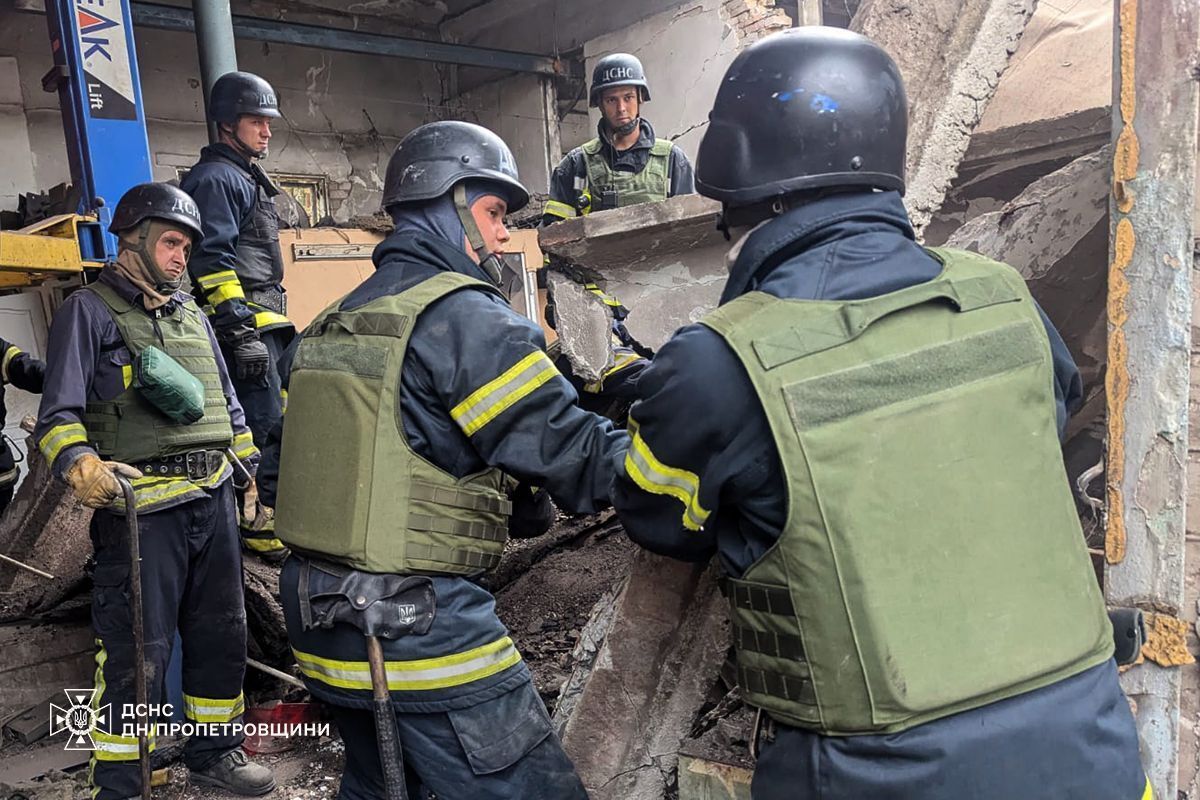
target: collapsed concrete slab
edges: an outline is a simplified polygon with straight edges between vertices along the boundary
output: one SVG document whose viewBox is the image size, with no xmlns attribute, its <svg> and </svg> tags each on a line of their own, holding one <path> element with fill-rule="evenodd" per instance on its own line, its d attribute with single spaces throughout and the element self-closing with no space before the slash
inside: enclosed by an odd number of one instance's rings
<svg viewBox="0 0 1200 800">
<path fill-rule="evenodd" d="M 714 571 L 701 565 L 682 563 L 641 551 L 633 559 L 628 583 L 611 610 L 604 642 L 586 669 L 585 681 L 574 675 L 568 682 L 583 686 L 571 703 L 568 719 L 558 720 L 563 742 L 592 798 L 596 800 L 661 800 L 676 778 L 679 749 L 713 688 L 730 645 L 723 600 L 717 588 Z"/>
<path fill-rule="evenodd" d="M 56 576 L 49 580 L 0 561 L 0 620 L 19 620 L 53 607 L 77 589 L 84 579 L 84 566 L 93 549 L 88 532 L 92 511 L 77 502 L 64 483 L 53 478 L 49 466 L 36 448 L 29 448 L 29 471 L 0 522 L 0 553 Z"/>
<path fill-rule="evenodd" d="M 547 276 L 548 297 L 554 302 L 556 330 L 561 351 L 568 359 L 576 376 L 588 382 L 597 382 L 615 362 L 608 335 L 613 322 L 613 314 L 609 307 L 600 301 L 573 278 L 560 272 L 552 271 Z"/>
<path fill-rule="evenodd" d="M 918 4 L 903 0 L 864 0 L 853 20 L 850 28 L 871 37 L 894 57 L 905 79 L 910 107 L 906 204 L 919 233 L 942 203 L 978 123 L 1034 11 L 1036 0 L 926 0 Z"/>
<path fill-rule="evenodd" d="M 1059 330 L 1079 366 L 1085 386 L 1102 388 L 1107 351 L 1106 321 L 1109 172 L 1112 148 L 1106 147 L 1078 159 L 1040 179 L 999 210 L 973 218 L 949 238 L 947 246 L 965 248 L 1008 263 L 1023 274 L 1035 298 Z"/>
<path fill-rule="evenodd" d="M 658 204 L 639 205 L 592 214 L 541 229 L 538 246 L 550 256 L 553 268 L 580 281 L 597 280 L 631 311 L 626 324 L 633 336 L 648 347 L 657 348 L 678 328 L 695 321 L 707 311 L 715 307 L 726 278 L 724 257 L 729 245 L 715 226 L 720 204 L 696 195 L 680 196 Z M 574 348 L 592 350 L 600 340 L 607 346 L 608 328 L 594 322 L 587 330 L 588 342 L 575 342 Z M 597 304 L 594 296 L 580 294 L 577 300 L 590 306 Z M 571 313 L 568 306 L 575 301 L 574 295 L 564 309 L 556 297 L 558 314 Z"/>
</svg>

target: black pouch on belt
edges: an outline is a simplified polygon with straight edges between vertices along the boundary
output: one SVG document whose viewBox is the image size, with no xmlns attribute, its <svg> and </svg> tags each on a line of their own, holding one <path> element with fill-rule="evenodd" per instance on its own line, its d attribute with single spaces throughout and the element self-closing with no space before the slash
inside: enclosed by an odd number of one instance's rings
<svg viewBox="0 0 1200 800">
<path fill-rule="evenodd" d="M 410 635 L 424 635 L 429 631 L 436 613 L 436 596 L 431 577 L 368 573 L 315 563 L 305 558 L 299 577 L 300 613 L 304 629 L 331 628 L 338 623 L 353 625 L 365 635 L 391 640 Z M 312 569 L 341 578 L 332 588 L 311 595 L 309 590 Z"/>
</svg>

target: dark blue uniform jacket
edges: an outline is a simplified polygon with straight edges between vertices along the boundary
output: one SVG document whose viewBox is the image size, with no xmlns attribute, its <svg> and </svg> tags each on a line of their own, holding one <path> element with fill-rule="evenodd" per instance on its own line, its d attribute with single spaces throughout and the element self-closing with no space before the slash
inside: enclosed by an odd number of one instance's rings
<svg viewBox="0 0 1200 800">
<path fill-rule="evenodd" d="M 1042 764 L 1062 764 L 1042 785 L 1055 789 L 1041 796 L 1139 798 L 1143 787 L 1132 720 L 1110 662 L 1039 691 L 887 736 L 823 737 L 789 728 L 779 741 L 789 747 L 797 796 L 943 800 L 1028 797 L 1019 791 Z M 650 550 L 685 560 L 705 560 L 717 554 L 725 571 L 738 577 L 774 544 L 785 522 L 788 500 L 778 452 L 754 388 L 732 350 L 714 331 L 695 323 L 678 331 L 640 376 L 631 416 L 654 455 L 664 464 L 695 473 L 699 479 L 699 506 L 713 511 L 702 531 L 686 530 L 682 523 L 683 504 L 674 497 L 642 491 L 619 466 L 612 499 L 631 538 Z M 865 299 L 934 279 L 942 265 L 919 247 L 898 193 L 835 194 L 788 212 L 755 230 L 746 240 L 731 270 L 722 303 L 755 289 L 782 298 L 829 300 Z M 1043 314 L 1054 360 L 1059 432 L 1081 399 L 1081 378 L 1061 338 Z M 1009 783 L 1009 773 L 1022 776 L 1019 783 Z"/>
<path fill-rule="evenodd" d="M 403 365 L 399 394 L 404 431 L 415 452 L 459 478 L 494 466 L 528 484 L 546 488 L 561 509 L 587 513 L 607 506 L 613 466 L 619 462 L 629 439 L 607 420 L 578 408 L 575 390 L 558 372 L 468 437 L 450 411 L 526 357 L 546 349 L 542 330 L 491 293 L 465 288 L 429 306 L 416 320 Z M 385 642 L 387 660 L 409 662 L 451 657 L 496 646 L 508 633 L 495 613 L 493 596 L 478 584 L 460 577 L 435 577 L 437 613 L 429 633 Z M 383 296 L 399 293 L 442 271 L 455 271 L 486 281 L 485 273 L 459 249 L 431 236 L 399 232 L 378 245 L 374 255 L 377 271 L 341 302 L 340 309 L 357 308 Z M 465 683 L 428 689 L 392 692 L 398 709 L 413 712 L 429 712 L 468 707 L 518 687 L 529 680 L 528 669 L 522 662 Z M 366 660 L 362 634 L 348 627 L 301 632 L 295 612 L 296 559 L 285 566 L 280 585 L 293 647 L 321 658 L 357 664 Z M 266 505 L 275 505 L 280 435 L 278 428 L 265 450 L 258 487 Z M 369 707 L 370 691 L 348 690 L 310 680 L 313 691 L 331 702 Z M 284 355 L 279 367 L 286 388 L 297 343 Z"/>
</svg>

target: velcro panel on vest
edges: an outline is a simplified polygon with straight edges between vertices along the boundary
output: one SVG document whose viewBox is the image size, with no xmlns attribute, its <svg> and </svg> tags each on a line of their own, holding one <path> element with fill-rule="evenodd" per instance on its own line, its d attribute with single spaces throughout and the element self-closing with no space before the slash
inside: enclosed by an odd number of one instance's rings
<svg viewBox="0 0 1200 800">
<path fill-rule="evenodd" d="M 293 369 L 306 369 L 338 371 L 370 378 L 383 379 L 389 348 L 360 345 L 329 343 L 321 343 L 298 349 L 293 362 Z"/>
<path fill-rule="evenodd" d="M 352 334 L 365 335 L 388 336 L 398 338 L 402 337 L 409 321 L 406 316 L 383 312 L 357 311 L 359 312 L 333 312 L 322 321 L 313 335 L 321 335 L 332 327 L 336 326 Z"/>
<path fill-rule="evenodd" d="M 1045 335 L 1030 322 L 1020 322 L 951 342 L 937 345 L 877 364 L 871 364 L 792 384 L 786 390 L 786 398 L 793 417 L 801 428 L 810 428 L 926 396 L 973 381 L 981 381 L 1008 371 L 1039 362 L 1040 337 Z"/>
<path fill-rule="evenodd" d="M 799 359 L 855 340 L 873 324 L 888 315 L 932 300 L 943 299 L 954 304 L 963 313 L 998 304 L 1021 300 L 1016 290 L 1000 278 L 982 277 L 959 281 L 941 280 L 919 285 L 877 298 L 818 309 L 805 315 L 803 322 L 782 331 L 777 335 L 755 341 L 754 348 L 764 368 L 770 370 Z"/>
</svg>

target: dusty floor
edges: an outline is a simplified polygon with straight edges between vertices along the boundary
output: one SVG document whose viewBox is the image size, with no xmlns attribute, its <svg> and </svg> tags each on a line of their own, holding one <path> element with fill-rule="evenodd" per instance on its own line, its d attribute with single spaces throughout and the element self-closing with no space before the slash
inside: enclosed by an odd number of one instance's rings
<svg viewBox="0 0 1200 800">
<path fill-rule="evenodd" d="M 603 526 L 553 551 L 540 560 L 536 569 L 526 571 L 497 593 L 497 610 L 533 673 L 535 685 L 552 713 L 561 686 L 573 667 L 572 652 L 597 600 L 627 574 L 627 566 L 634 547 L 617 524 Z"/>
<path fill-rule="evenodd" d="M 536 687 L 552 712 L 561 686 L 573 667 L 571 654 L 596 601 L 627 574 L 627 565 L 634 548 L 610 513 L 588 517 L 562 518 L 545 537 L 511 542 L 501 566 L 492 577 L 498 611 L 535 676 Z M 328 800 L 336 795 L 343 759 L 343 746 L 335 735 L 318 740 L 297 740 L 294 749 L 278 754 L 252 756 L 274 770 L 278 788 L 267 796 L 268 800 Z M 63 772 L 56 772 L 35 781 L 9 786 L 0 783 L 0 800 L 87 800 L 85 767 Z M 154 797 L 164 800 L 213 800 L 229 796 L 217 790 L 190 786 L 182 762 L 170 765 L 170 783 L 154 790 Z M 0 745 L 0 761 L 26 749 L 11 742 Z M 47 748 L 60 748 L 59 742 L 45 742 Z"/>
</svg>

